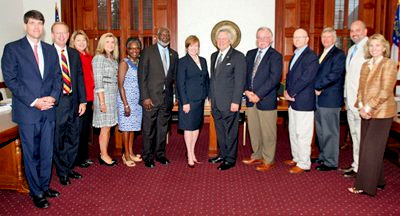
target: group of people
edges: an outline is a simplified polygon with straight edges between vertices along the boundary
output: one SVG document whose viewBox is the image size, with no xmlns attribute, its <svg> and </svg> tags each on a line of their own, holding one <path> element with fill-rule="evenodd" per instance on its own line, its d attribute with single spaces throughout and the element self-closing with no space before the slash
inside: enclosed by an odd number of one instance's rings
<svg viewBox="0 0 400 216">
<path fill-rule="evenodd" d="M 107 152 L 111 128 L 117 124 L 122 134 L 124 149 L 122 160 L 126 166 L 132 167 L 142 160 L 147 168 L 155 167 L 155 161 L 165 165 L 170 163 L 166 156 L 166 141 L 169 121 L 171 117 L 175 87 L 179 104 L 179 129 L 183 130 L 187 153 L 188 167 L 193 168 L 200 162 L 195 155 L 195 146 L 203 120 L 205 99 L 209 100 L 217 134 L 218 157 L 208 159 L 210 163 L 219 164 L 218 169 L 224 171 L 236 165 L 240 108 L 243 94 L 247 100 L 247 116 L 253 154 L 241 162 L 248 165 L 257 165 L 255 169 L 259 171 L 268 171 L 274 167 L 277 135 L 277 91 L 281 80 L 283 64 L 282 55 L 272 47 L 273 34 L 270 28 L 260 27 L 256 33 L 256 48 L 249 51 L 245 55 L 233 47 L 233 35 L 230 29 L 222 28 L 216 32 L 216 45 L 218 50 L 211 55 L 210 76 L 206 59 L 199 56 L 200 42 L 198 37 L 191 35 L 185 41 L 186 55 L 179 59 L 177 52 L 170 48 L 170 31 L 163 27 L 158 29 L 156 43 L 142 50 L 142 44 L 138 38 L 129 38 L 126 43 L 127 56 L 118 63 L 119 51 L 117 38 L 111 33 L 105 33 L 99 39 L 94 58 L 88 52 L 88 36 L 81 30 L 75 31 L 69 38 L 69 28 L 65 23 L 57 22 L 52 25 L 51 33 L 54 44 L 50 45 L 41 41 L 45 19 L 39 11 L 31 10 L 24 14 L 26 36 L 5 46 L 2 61 L 2 69 L 5 82 L 13 94 L 13 120 L 19 127 L 25 165 L 25 172 L 34 204 L 40 208 L 47 208 L 49 204 L 46 198 L 59 196 L 58 192 L 49 187 L 53 159 L 61 185 L 71 185 L 70 178 L 79 179 L 83 176 L 72 169 L 76 166 L 87 167 L 94 162 L 88 158 L 88 140 L 92 126 L 100 129 L 99 141 L 100 151 L 98 158 L 100 165 L 115 166 L 117 162 Z M 306 30 L 299 28 L 293 33 L 293 43 L 296 49 L 289 65 L 284 96 L 289 102 L 289 131 L 292 159 L 283 162 L 291 166 L 289 173 L 297 174 L 311 170 L 310 153 L 315 121 L 320 154 L 316 162 L 318 171 L 329 171 L 338 169 L 339 145 L 339 121 L 340 111 L 345 101 L 353 145 L 353 165 L 342 170 L 345 177 L 356 177 L 355 185 L 348 190 L 353 193 L 375 195 L 377 188 L 384 188 L 383 156 L 392 120 L 396 113 L 393 89 L 396 82 L 397 64 L 389 60 L 389 44 L 381 34 L 375 34 L 368 38 L 365 24 L 361 21 L 354 21 L 350 29 L 350 37 L 355 44 L 349 49 L 347 57 L 343 51 L 335 46 L 336 32 L 331 26 L 324 29 L 320 37 L 324 51 L 318 56 L 308 47 L 309 36 Z M 133 152 L 134 131 L 143 131 L 143 149 L 141 155 Z"/>
</svg>

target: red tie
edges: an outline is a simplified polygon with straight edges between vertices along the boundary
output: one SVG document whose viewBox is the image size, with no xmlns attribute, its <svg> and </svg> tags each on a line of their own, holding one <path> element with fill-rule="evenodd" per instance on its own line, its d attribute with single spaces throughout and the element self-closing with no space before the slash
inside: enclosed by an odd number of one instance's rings
<svg viewBox="0 0 400 216">
<path fill-rule="evenodd" d="M 66 94 L 70 94 L 72 91 L 71 85 L 70 72 L 69 72 L 67 60 L 64 54 L 64 48 L 61 52 L 61 57 L 62 63 L 61 61 L 62 68 L 63 86 L 63 93 Z"/>
<path fill-rule="evenodd" d="M 39 60 L 37 48 L 38 48 L 38 47 L 37 43 L 35 46 L 34 44 L 34 53 L 37 64 L 39 65 Z"/>
</svg>

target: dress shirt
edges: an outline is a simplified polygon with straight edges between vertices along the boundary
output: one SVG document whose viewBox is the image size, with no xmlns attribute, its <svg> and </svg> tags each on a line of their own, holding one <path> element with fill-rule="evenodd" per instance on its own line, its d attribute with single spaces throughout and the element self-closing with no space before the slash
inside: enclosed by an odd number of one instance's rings
<svg viewBox="0 0 400 216">
<path fill-rule="evenodd" d="M 307 44 L 306 46 L 299 48 L 297 48 L 294 52 L 295 54 L 290 65 L 290 70 L 291 70 L 293 66 L 302 53 L 308 46 Z"/>
<path fill-rule="evenodd" d="M 169 51 L 168 46 L 164 47 L 159 43 L 157 43 L 158 48 L 160 55 L 161 59 L 162 59 L 165 52 L 166 60 L 167 69 L 169 69 L 170 61 Z"/>
<path fill-rule="evenodd" d="M 44 60 L 43 51 L 41 46 L 41 42 L 39 39 L 39 42 L 37 44 L 37 49 L 39 61 L 39 68 L 41 76 L 43 79 L 44 71 Z M 34 52 L 34 45 L 35 45 L 33 41 L 28 37 L 27 38 L 27 39 L 31 47 L 33 52 Z"/>
</svg>

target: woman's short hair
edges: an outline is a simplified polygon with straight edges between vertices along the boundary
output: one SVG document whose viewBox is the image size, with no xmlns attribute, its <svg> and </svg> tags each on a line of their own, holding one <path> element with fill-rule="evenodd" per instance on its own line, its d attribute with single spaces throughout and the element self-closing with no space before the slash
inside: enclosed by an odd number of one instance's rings
<svg viewBox="0 0 400 216">
<path fill-rule="evenodd" d="M 142 44 L 139 38 L 135 37 L 129 37 L 126 42 L 126 48 L 129 48 L 130 44 L 134 42 L 136 42 L 139 47 L 140 50 L 142 50 Z"/>
<path fill-rule="evenodd" d="M 117 60 L 118 60 L 119 55 L 118 40 L 112 33 L 105 33 L 100 37 L 96 50 L 96 54 L 104 55 L 107 56 L 107 54 L 104 48 L 105 40 L 110 37 L 114 39 L 115 46 L 113 51 L 111 53 L 114 59 Z"/>
<path fill-rule="evenodd" d="M 86 33 L 82 30 L 77 30 L 73 32 L 71 36 L 69 45 L 71 48 L 75 48 L 75 43 L 74 45 L 77 36 L 80 35 L 82 35 L 85 39 L 87 43 L 87 46 L 85 50 L 86 52 L 90 52 L 88 50 L 89 43 L 89 39 Z"/>
<path fill-rule="evenodd" d="M 367 42 L 365 46 L 364 47 L 365 58 L 370 59 L 368 58 L 372 58 L 372 57 L 369 50 L 369 46 L 372 40 L 376 40 L 380 42 L 383 46 L 384 47 L 383 54 L 384 57 L 390 57 L 390 45 L 389 43 L 382 34 L 375 34 L 369 37 Z"/>
<path fill-rule="evenodd" d="M 190 45 L 197 43 L 198 43 L 199 47 L 200 46 L 200 42 L 197 36 L 193 35 L 191 35 L 187 37 L 185 41 L 185 46 L 186 50 Z"/>
</svg>

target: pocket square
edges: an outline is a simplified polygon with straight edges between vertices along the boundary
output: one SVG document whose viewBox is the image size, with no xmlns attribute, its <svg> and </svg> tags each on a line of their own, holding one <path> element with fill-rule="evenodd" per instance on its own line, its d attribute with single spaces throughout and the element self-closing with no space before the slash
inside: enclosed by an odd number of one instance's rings
<svg viewBox="0 0 400 216">
<path fill-rule="evenodd" d="M 231 64 L 231 63 L 227 63 L 226 66 L 232 65 Z"/>
</svg>

